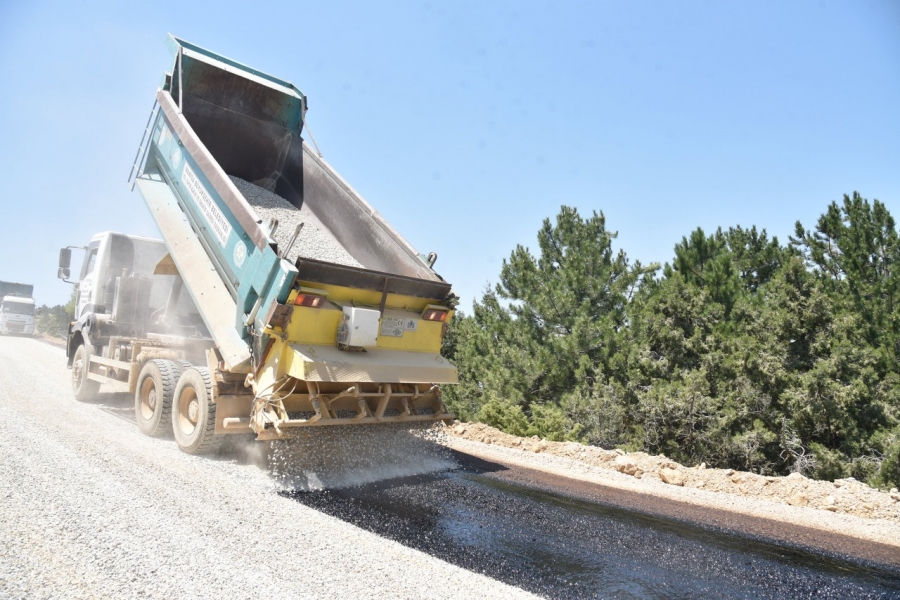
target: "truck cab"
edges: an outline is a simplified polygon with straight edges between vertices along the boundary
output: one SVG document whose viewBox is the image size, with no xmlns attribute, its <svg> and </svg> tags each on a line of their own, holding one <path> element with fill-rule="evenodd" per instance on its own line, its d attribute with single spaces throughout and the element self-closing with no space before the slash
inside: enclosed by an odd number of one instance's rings
<svg viewBox="0 0 900 600">
<path fill-rule="evenodd" d="M 34 318 L 35 306 L 33 298 L 33 285 L 8 281 L 0 281 L 0 333 L 10 334 L 33 335 L 35 330 L 35 322 Z"/>
<path fill-rule="evenodd" d="M 5 333 L 29 335 L 33 335 L 35 326 L 34 317 L 35 304 L 33 298 L 11 295 L 0 297 L 0 333 Z"/>
<path fill-rule="evenodd" d="M 158 307 L 164 304 L 174 282 L 174 278 L 164 279 L 153 279 L 157 264 L 167 253 L 166 246 L 161 240 L 112 232 L 105 232 L 94 235 L 86 247 L 78 278 L 75 282 L 77 291 L 75 315 L 76 320 L 88 313 L 111 314 L 116 307 L 116 300 L 123 300 L 117 293 L 117 280 L 120 285 L 122 279 L 135 279 L 148 287 L 147 307 Z"/>
<path fill-rule="evenodd" d="M 70 367 L 74 350 L 82 343 L 89 344 L 96 354 L 110 354 L 110 341 L 118 337 L 145 337 L 151 333 L 174 334 L 191 337 L 205 337 L 207 333 L 195 306 L 187 293 L 182 293 L 182 281 L 176 270 L 166 267 L 167 248 L 161 240 L 112 232 L 104 232 L 94 235 L 87 246 L 77 247 L 85 252 L 76 280 L 70 282 L 71 247 L 61 250 L 59 277 L 76 285 L 76 304 L 74 320 L 70 325 L 67 347 Z"/>
</svg>

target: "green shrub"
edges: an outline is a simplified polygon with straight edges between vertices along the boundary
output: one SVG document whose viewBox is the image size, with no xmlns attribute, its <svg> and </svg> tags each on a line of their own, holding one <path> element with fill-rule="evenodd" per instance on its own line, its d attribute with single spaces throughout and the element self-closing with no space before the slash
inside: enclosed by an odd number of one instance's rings
<svg viewBox="0 0 900 600">
<path fill-rule="evenodd" d="M 879 475 L 882 484 L 886 486 L 900 487 L 900 437 L 898 437 L 888 449 L 881 464 Z"/>
<path fill-rule="evenodd" d="M 506 433 L 518 436 L 528 436 L 529 425 L 528 420 L 520 406 L 493 398 L 483 405 L 477 413 L 476 420 L 496 428 Z"/>
<path fill-rule="evenodd" d="M 821 444 L 814 443 L 810 446 L 815 459 L 814 466 L 810 475 L 816 479 L 832 481 L 849 476 L 849 471 L 846 457 L 838 451 L 834 450 L 830 450 Z"/>
</svg>

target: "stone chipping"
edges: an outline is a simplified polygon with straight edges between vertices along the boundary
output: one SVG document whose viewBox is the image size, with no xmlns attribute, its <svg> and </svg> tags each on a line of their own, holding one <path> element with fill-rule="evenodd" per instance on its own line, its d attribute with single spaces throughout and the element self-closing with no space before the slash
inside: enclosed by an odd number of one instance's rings
<svg viewBox="0 0 900 600">
<path fill-rule="evenodd" d="M 231 180 L 255 211 L 265 227 L 271 219 L 276 218 L 279 224 L 273 237 L 278 244 L 280 250 L 286 247 L 296 228 L 301 223 L 305 224 L 286 258 L 293 263 L 299 256 L 354 267 L 363 267 L 335 238 L 332 234 L 307 211 L 303 211 L 274 193 L 235 176 L 230 176 Z"/>
</svg>

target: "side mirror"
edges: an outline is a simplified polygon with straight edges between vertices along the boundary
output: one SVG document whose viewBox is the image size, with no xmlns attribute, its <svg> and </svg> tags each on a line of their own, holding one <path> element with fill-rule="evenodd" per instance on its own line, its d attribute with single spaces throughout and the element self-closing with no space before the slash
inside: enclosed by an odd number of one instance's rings
<svg viewBox="0 0 900 600">
<path fill-rule="evenodd" d="M 58 275 L 57 273 L 58 278 L 64 280 L 68 280 L 68 279 L 70 275 L 70 270 L 67 268 L 60 267 L 58 270 Z"/>
<path fill-rule="evenodd" d="M 61 248 L 59 255 L 59 263 L 58 265 L 61 270 L 64 269 L 66 270 L 66 279 L 68 276 L 68 270 L 70 266 L 71 260 L 71 249 L 67 248 Z"/>
</svg>

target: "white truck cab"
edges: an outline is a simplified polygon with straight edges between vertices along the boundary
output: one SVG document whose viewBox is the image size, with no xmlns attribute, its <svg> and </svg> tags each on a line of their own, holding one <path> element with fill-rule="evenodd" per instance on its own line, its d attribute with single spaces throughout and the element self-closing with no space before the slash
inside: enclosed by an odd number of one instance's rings
<svg viewBox="0 0 900 600">
<path fill-rule="evenodd" d="M 33 335 L 35 326 L 34 315 L 35 306 L 33 298 L 11 295 L 0 297 L 0 333 L 7 333 L 29 335 Z"/>
<path fill-rule="evenodd" d="M 192 300 L 187 292 L 182 293 L 183 283 L 173 264 L 164 260 L 167 255 L 166 246 L 161 240 L 112 232 L 94 234 L 87 246 L 70 246 L 61 250 L 58 277 L 76 285 L 76 305 L 73 322 L 69 326 L 67 349 L 70 365 L 78 346 L 85 345 L 88 353 L 99 357 L 114 358 L 116 353 L 115 345 L 123 340 L 145 339 L 150 333 L 200 337 L 208 335 Z M 83 250 L 84 256 L 80 269 L 70 272 L 72 248 Z"/>
<path fill-rule="evenodd" d="M 167 251 L 164 243 L 160 240 L 111 232 L 103 232 L 94 235 L 85 249 L 84 259 L 76 280 L 77 288 L 77 302 L 74 316 L 76 321 L 88 312 L 108 313 L 112 311 L 115 294 L 116 279 L 120 277 L 152 277 L 157 264 Z M 155 297 L 151 298 L 150 304 L 157 305 L 165 302 L 165 295 L 169 292 L 160 286 L 154 286 Z"/>
</svg>

